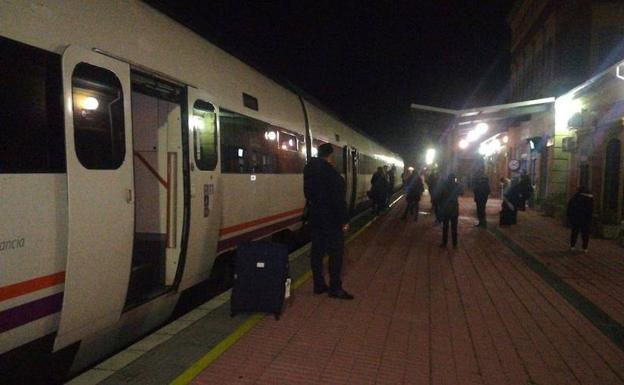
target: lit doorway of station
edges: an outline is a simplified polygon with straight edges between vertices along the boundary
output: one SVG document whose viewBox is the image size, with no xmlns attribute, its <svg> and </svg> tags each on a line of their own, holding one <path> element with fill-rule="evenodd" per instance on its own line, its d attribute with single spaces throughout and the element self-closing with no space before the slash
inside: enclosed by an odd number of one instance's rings
<svg viewBox="0 0 624 385">
<path fill-rule="evenodd" d="M 148 301 L 168 291 L 173 284 L 178 266 L 180 247 L 183 195 L 182 189 L 181 112 L 181 89 L 148 76 L 132 72 L 132 110 L 135 199 L 135 224 L 131 275 L 126 300 L 127 309 Z"/>
</svg>

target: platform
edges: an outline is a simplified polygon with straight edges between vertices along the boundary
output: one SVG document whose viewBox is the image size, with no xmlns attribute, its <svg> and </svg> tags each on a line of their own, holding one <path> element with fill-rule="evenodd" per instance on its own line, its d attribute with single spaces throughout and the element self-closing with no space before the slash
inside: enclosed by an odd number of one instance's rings
<svg viewBox="0 0 624 385">
<path fill-rule="evenodd" d="M 432 216 L 422 214 L 418 222 L 399 220 L 405 203 L 401 201 L 348 243 L 343 284 L 357 298 L 350 302 L 312 294 L 311 281 L 305 281 L 308 260 L 304 249 L 293 262 L 293 274 L 303 276 L 281 319 L 258 315 L 230 319 L 227 293 L 183 317 L 178 327 L 173 324 L 74 380 L 71 384 L 319 384 L 549 384 L 624 384 L 624 352 L 622 320 L 623 252 L 614 242 L 591 240 L 589 254 L 573 254 L 566 252 L 567 230 L 554 220 L 531 212 L 521 213 L 517 226 L 500 229 L 495 222 L 500 202 L 492 199 L 488 206 L 489 230 L 475 228 L 474 202 L 467 198 L 461 201 L 459 249 L 440 248 L 441 226 L 434 226 Z M 425 197 L 420 211 L 430 210 Z"/>
</svg>

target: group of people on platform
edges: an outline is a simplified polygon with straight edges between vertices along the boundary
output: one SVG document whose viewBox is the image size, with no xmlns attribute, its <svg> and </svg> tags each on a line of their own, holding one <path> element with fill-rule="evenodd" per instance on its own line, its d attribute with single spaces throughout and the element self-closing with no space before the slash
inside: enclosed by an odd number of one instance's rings
<svg viewBox="0 0 624 385">
<path fill-rule="evenodd" d="M 389 169 L 388 166 L 378 167 L 377 170 L 373 175 L 370 182 L 371 183 L 371 187 L 367 194 L 372 202 L 372 210 L 375 215 L 379 215 L 382 211 L 388 207 L 388 202 L 393 193 L 396 179 L 396 168 L 394 165 Z"/>
<path fill-rule="evenodd" d="M 307 203 L 312 242 L 310 256 L 315 294 L 328 293 L 330 297 L 347 300 L 354 297 L 342 288 L 341 274 L 344 250 L 344 232 L 349 229 L 349 218 L 345 196 L 345 182 L 336 169 L 332 145 L 324 144 L 318 147 L 318 157 L 311 159 L 304 168 L 304 192 Z M 437 173 L 433 171 L 426 176 L 426 181 L 431 197 L 432 211 L 435 215 L 435 222 L 443 226 L 441 247 L 447 247 L 449 229 L 454 249 L 458 247 L 458 236 L 459 198 L 464 192 L 463 186 L 457 180 L 455 174 L 450 173 L 445 180 L 441 181 Z M 568 221 L 571 226 L 570 248 L 574 249 L 580 232 L 583 242 L 583 250 L 587 251 L 593 208 L 593 197 L 586 187 L 580 187 L 568 203 L 567 210 Z M 517 224 L 517 210 L 523 211 L 533 192 L 529 176 L 524 172 L 519 180 L 510 183 L 507 179 L 501 178 L 501 189 L 502 205 L 500 215 L 500 225 L 508 225 Z M 369 196 L 373 202 L 373 212 L 378 215 L 387 207 L 389 198 L 394 191 L 396 170 L 394 166 L 388 170 L 387 166 L 379 168 L 372 178 Z M 401 219 L 406 220 L 409 216 L 418 221 L 419 204 L 425 188 L 422 177 L 410 167 L 402 176 L 403 186 L 407 204 Z M 476 227 L 487 227 L 486 207 L 488 198 L 491 194 L 489 179 L 481 169 L 472 182 L 478 220 Z M 326 284 L 323 274 L 323 259 L 324 255 L 329 255 L 329 285 Z"/>
</svg>

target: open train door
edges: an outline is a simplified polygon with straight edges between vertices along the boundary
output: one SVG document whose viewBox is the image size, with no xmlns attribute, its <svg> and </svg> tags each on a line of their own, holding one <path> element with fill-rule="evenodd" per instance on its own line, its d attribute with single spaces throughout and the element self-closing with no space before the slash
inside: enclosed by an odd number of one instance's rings
<svg viewBox="0 0 624 385">
<path fill-rule="evenodd" d="M 347 201 L 349 206 L 349 210 L 352 216 L 353 215 L 356 207 L 357 199 L 358 177 L 358 150 L 352 147 L 348 147 L 349 156 L 348 157 L 349 162 L 344 166 L 349 170 L 347 196 Z"/>
<path fill-rule="evenodd" d="M 59 327 L 54 346 L 55 350 L 61 349 L 117 321 L 123 309 L 130 272 L 134 220 L 132 136 L 130 108 L 130 72 L 127 64 L 76 46 L 69 46 L 64 52 L 62 60 L 66 144 L 68 216 L 67 259 L 63 304 Z"/>
<path fill-rule="evenodd" d="M 212 103 L 213 97 L 203 91 L 188 86 L 189 146 L 190 150 L 191 210 L 191 222 L 189 238 L 193 240 L 188 246 L 188 255 L 196 257 L 188 259 L 185 271 L 196 276 L 185 276 L 182 289 L 195 283 L 203 277 L 212 267 L 216 254 L 221 212 L 221 203 L 218 198 L 220 168 L 219 155 L 219 137 L 217 113 L 217 106 Z"/>
</svg>

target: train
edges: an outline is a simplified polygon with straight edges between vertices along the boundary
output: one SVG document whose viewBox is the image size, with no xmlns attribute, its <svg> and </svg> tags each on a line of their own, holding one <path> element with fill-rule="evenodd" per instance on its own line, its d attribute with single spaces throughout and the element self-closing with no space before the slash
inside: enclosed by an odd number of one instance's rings
<svg viewBox="0 0 624 385">
<path fill-rule="evenodd" d="M 7 0 L 0 4 L 0 213 L 0 379 L 22 371 L 32 372 L 37 362 L 52 362 L 62 356 L 66 374 L 79 372 L 165 323 L 185 293 L 216 274 L 223 274 L 239 243 L 297 231 L 301 227 L 305 201 L 302 190 L 302 169 L 321 143 L 331 143 L 335 148 L 337 167 L 345 179 L 346 197 L 352 215 L 365 207 L 370 178 L 378 166 L 395 166 L 397 176 L 403 172 L 402 158 L 347 124 L 307 96 L 268 77 L 148 5 L 137 0 L 101 1 Z"/>
</svg>

